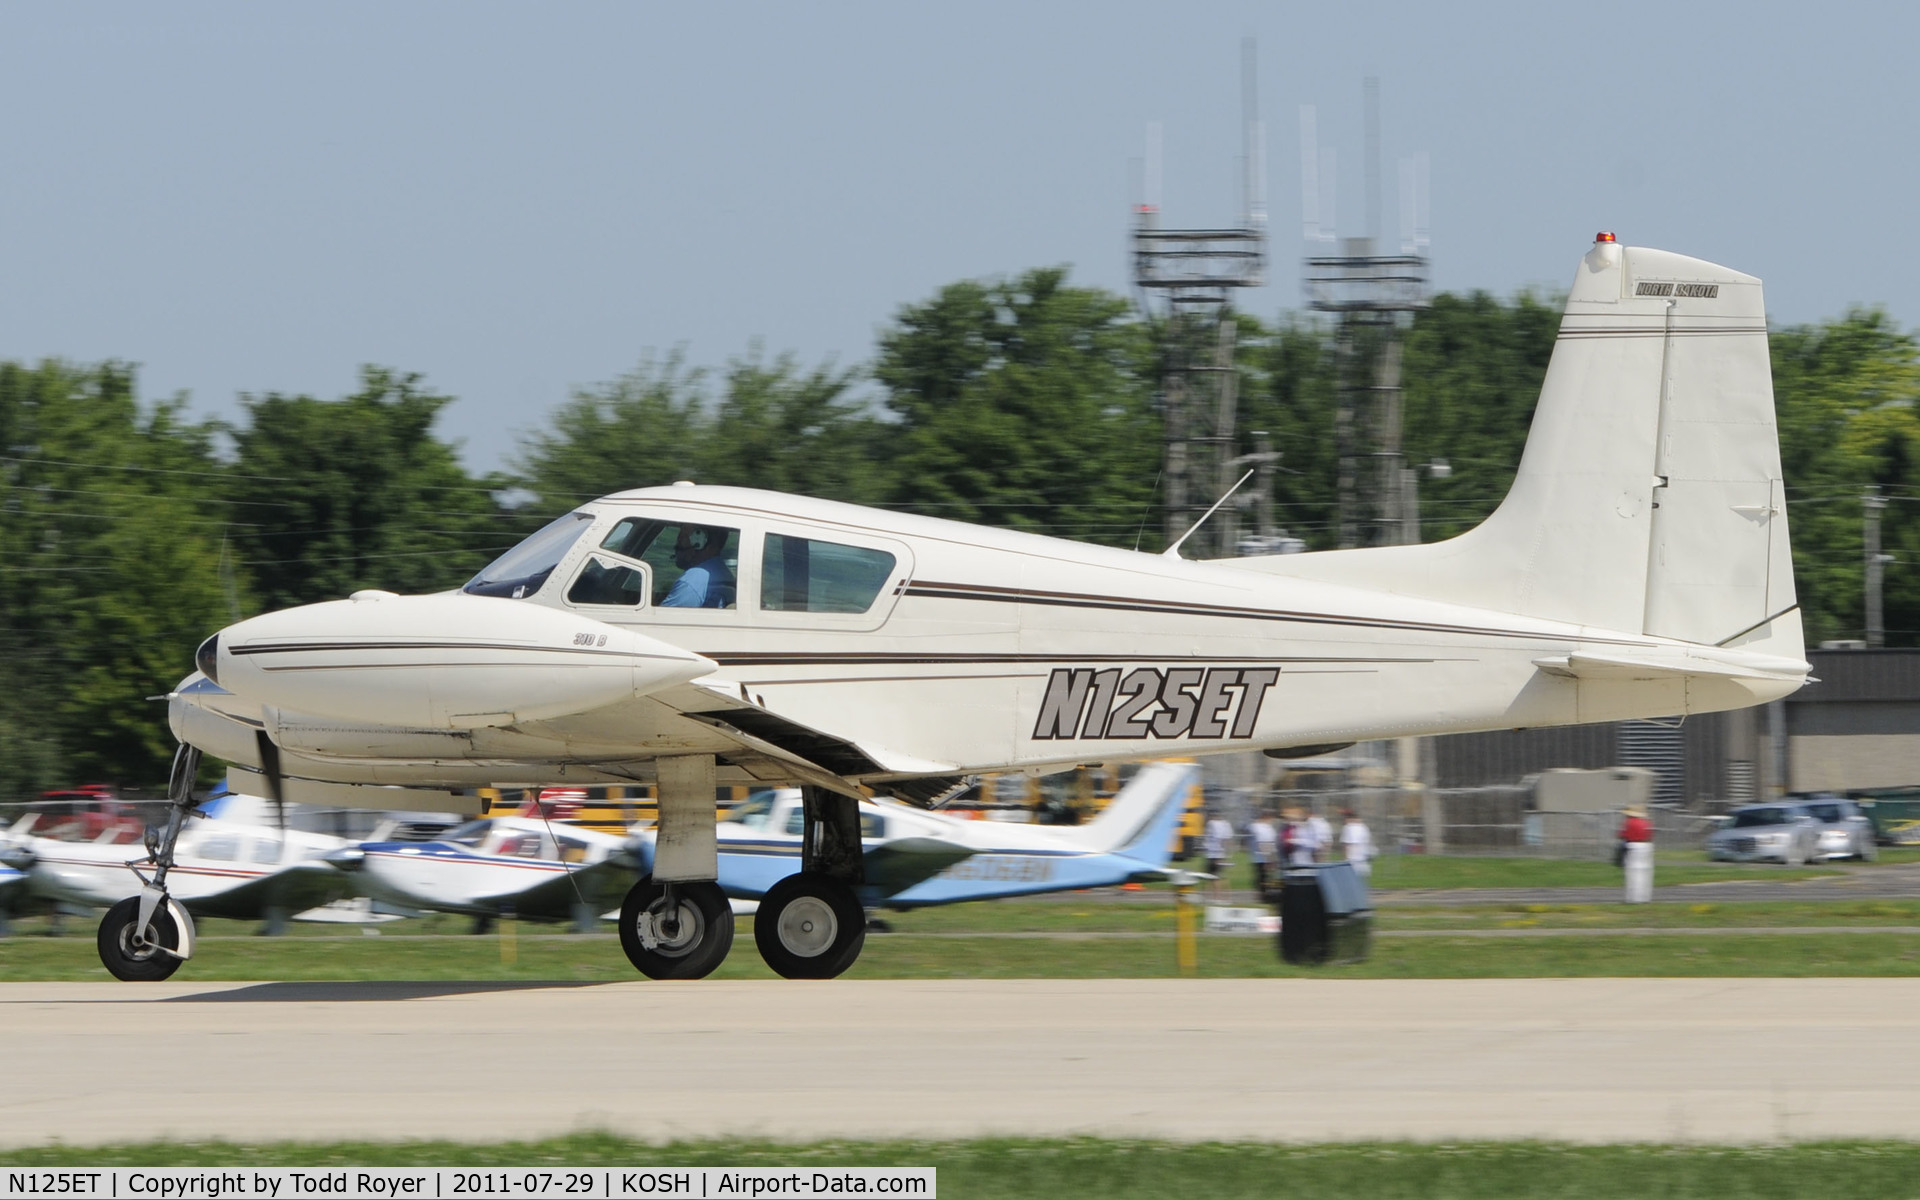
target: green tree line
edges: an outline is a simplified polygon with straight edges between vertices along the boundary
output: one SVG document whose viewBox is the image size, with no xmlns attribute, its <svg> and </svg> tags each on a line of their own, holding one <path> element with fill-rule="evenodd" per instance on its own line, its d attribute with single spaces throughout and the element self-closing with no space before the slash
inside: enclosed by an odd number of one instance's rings
<svg viewBox="0 0 1920 1200">
<path fill-rule="evenodd" d="M 244 395 L 235 421 L 192 418 L 184 399 L 142 404 L 128 363 L 0 362 L 0 657 L 11 676 L 0 690 L 0 799 L 85 780 L 147 785 L 163 777 L 172 747 L 161 696 L 189 670 L 194 647 L 209 633 L 248 614 L 376 587 L 409 593 L 457 586 L 525 533 L 564 509 L 612 491 L 685 480 L 769 488 L 1153 551 L 1161 546 L 1159 386 L 1163 336 L 1122 296 L 1076 285 L 1057 267 L 1006 279 L 957 282 L 895 312 L 867 365 L 810 364 L 754 345 L 718 369 L 691 365 L 677 352 L 645 358 L 626 376 L 578 391 L 557 407 L 503 470 L 480 476 L 464 468 L 441 420 L 449 401 L 414 374 L 369 366 L 349 396 Z M 1875 309 L 1774 331 L 1770 341 L 1800 592 L 1810 641 L 1863 635 L 1862 497 L 1873 486 L 1884 496 L 1888 644 L 1920 645 L 1920 343 Z M 1411 322 L 1403 350 L 1406 461 L 1447 461 L 1451 474 L 1422 480 L 1423 537 L 1432 541 L 1472 527 L 1501 500 L 1516 466 L 1560 320 L 1552 298 L 1441 294 Z M 1274 519 L 1317 550 L 1338 543 L 1335 414 L 1340 359 L 1330 327 L 1297 315 L 1266 323 L 1237 314 L 1240 430 L 1262 432 L 1282 456 L 1273 483 Z"/>
</svg>

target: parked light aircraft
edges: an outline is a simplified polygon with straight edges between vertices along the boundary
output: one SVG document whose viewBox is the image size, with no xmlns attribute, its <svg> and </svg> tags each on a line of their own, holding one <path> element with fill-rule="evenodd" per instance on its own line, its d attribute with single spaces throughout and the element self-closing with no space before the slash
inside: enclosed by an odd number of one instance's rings
<svg viewBox="0 0 1920 1200">
<path fill-rule="evenodd" d="M 27 878 L 25 873 L 0 861 L 0 935 L 9 932 L 10 920 L 25 897 Z"/>
<path fill-rule="evenodd" d="M 866 800 L 859 805 L 865 853 L 865 882 L 856 889 L 867 908 L 908 909 L 986 899 L 1118 885 L 1167 878 L 1174 833 L 1197 765 L 1169 762 L 1146 765 L 1093 822 L 1074 827 L 957 819 L 890 800 Z M 759 900 L 800 872 L 805 794 L 799 789 L 782 789 L 747 800 L 718 825 L 720 886 L 730 898 Z M 885 861 L 890 850 L 897 853 L 897 864 Z M 652 840 L 642 836 L 649 860 Z"/>
<path fill-rule="evenodd" d="M 288 919 L 350 920 L 354 913 L 321 909 L 351 893 L 350 881 L 320 857 L 349 844 L 340 838 L 270 826 L 265 804 L 256 798 L 227 793 L 208 800 L 197 819 L 179 835 L 172 875 L 172 891 L 191 915 L 263 921 L 269 932 L 278 932 Z M 5 860 L 25 872 L 27 896 L 42 902 L 90 907 L 113 906 L 140 894 L 143 875 L 154 868 L 141 841 L 145 827 L 138 823 L 110 825 L 91 841 L 71 841 L 71 827 L 64 836 L 39 836 L 36 814 L 28 814 L 6 833 Z"/>
<path fill-rule="evenodd" d="M 1760 281 L 1731 269 L 1601 236 L 1580 261 L 1519 469 L 1507 499 L 1482 526 L 1442 543 L 1197 562 L 749 489 L 680 485 L 618 493 L 556 518 L 455 593 L 406 597 L 375 591 L 251 618 L 209 637 L 171 699 L 177 807 L 201 748 L 257 773 L 266 795 L 339 804 L 472 810 L 460 788 L 653 782 L 659 790 L 660 838 L 653 871 L 627 898 L 630 957 L 650 977 L 698 977 L 713 971 L 731 944 L 732 917 L 719 884 L 713 806 L 715 781 L 806 787 L 803 869 L 772 909 L 803 905 L 816 932 L 781 951 L 784 974 L 832 976 L 851 964 L 862 864 L 856 802 L 864 786 L 936 806 L 976 772 L 1342 743 L 1372 738 L 1605 721 L 1739 708 L 1792 693 L 1808 673 L 1793 582 Z M 116 975 L 164 978 L 186 952 L 168 901 L 164 863 L 134 912 L 111 916 L 102 940 Z M 720 607 L 680 607 L 689 591 Z M 673 590 L 692 571 L 702 586 Z"/>
<path fill-rule="evenodd" d="M 617 906 L 644 872 L 632 839 L 536 818 L 504 816 L 472 820 L 429 841 L 370 841 L 328 856 L 330 861 L 353 875 L 356 888 L 374 899 L 401 906 L 489 918 L 505 915 L 536 921 L 570 921 L 589 928 L 602 912 Z"/>
</svg>

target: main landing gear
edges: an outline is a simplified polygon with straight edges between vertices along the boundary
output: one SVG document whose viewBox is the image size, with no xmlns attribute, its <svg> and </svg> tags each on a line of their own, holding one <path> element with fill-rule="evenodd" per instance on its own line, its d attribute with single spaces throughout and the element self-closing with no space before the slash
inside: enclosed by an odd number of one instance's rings
<svg viewBox="0 0 1920 1200">
<path fill-rule="evenodd" d="M 619 930 L 623 950 L 637 969 L 653 979 L 692 979 L 705 977 L 717 968 L 730 951 L 734 938 L 734 917 L 726 897 L 715 881 L 658 882 L 650 875 L 635 883 L 622 905 Z"/>
<path fill-rule="evenodd" d="M 865 911 L 849 885 L 824 873 L 804 871 L 781 880 L 762 899 L 754 921 L 755 943 L 764 961 L 776 973 L 789 979 L 823 979 L 836 977 L 852 966 L 864 946 Z"/>
<path fill-rule="evenodd" d="M 654 979 L 692 979 L 704 977 L 717 969 L 732 947 L 735 917 L 717 881 L 718 864 L 714 814 L 715 762 L 713 756 L 671 756 L 657 761 L 659 808 L 652 873 L 636 882 L 622 905 L 619 930 L 622 947 L 632 964 L 643 974 Z"/>
<path fill-rule="evenodd" d="M 195 747 L 183 744 L 176 751 L 169 784 L 169 813 L 165 830 L 156 838 L 150 834 L 146 845 L 155 870 L 151 881 L 142 876 L 142 891 L 113 905 L 102 920 L 97 937 L 97 950 L 104 966 L 115 978 L 125 981 L 159 981 L 169 978 L 192 953 L 195 928 L 188 912 L 166 892 L 166 877 L 173 864 L 175 846 L 183 823 L 195 805 L 190 793 L 201 755 Z"/>
<path fill-rule="evenodd" d="M 717 970 L 731 949 L 735 932 L 733 912 L 717 882 L 718 858 L 713 819 L 714 761 L 711 757 L 679 756 L 658 760 L 660 812 L 652 874 L 635 883 L 622 906 L 619 929 L 622 948 L 639 972 L 654 979 L 695 979 Z M 762 900 L 754 920 L 754 940 L 769 968 L 789 979 L 824 979 L 838 976 L 854 965 L 864 945 L 865 914 L 856 889 L 865 879 L 857 802 L 849 797 L 809 787 L 803 790 L 802 871 L 777 883 Z"/>
<path fill-rule="evenodd" d="M 779 881 L 762 899 L 754 921 L 755 943 L 765 963 L 780 976 L 796 979 L 824 979 L 837 977 L 854 965 L 865 943 L 865 912 L 854 888 L 865 880 L 857 802 L 853 798 L 811 787 L 803 789 L 804 822 L 801 872 Z"/>
</svg>

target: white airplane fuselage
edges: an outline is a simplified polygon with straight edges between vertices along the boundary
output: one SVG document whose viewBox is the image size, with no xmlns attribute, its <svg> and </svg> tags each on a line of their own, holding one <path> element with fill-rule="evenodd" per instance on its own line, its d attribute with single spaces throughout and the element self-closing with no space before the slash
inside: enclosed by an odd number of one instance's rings
<svg viewBox="0 0 1920 1200">
<path fill-rule="evenodd" d="M 212 754 L 258 768 L 264 732 L 294 790 L 337 784 L 449 789 L 651 779 L 661 758 L 713 755 L 718 782 L 867 784 L 977 772 L 1715 711 L 1763 703 L 1800 687 L 1806 671 L 1793 589 L 1758 280 L 1695 259 L 1603 243 L 1584 258 L 1514 490 L 1488 523 L 1448 543 L 1201 563 L 751 489 L 680 485 L 615 494 L 562 518 L 485 572 L 467 591 L 406 598 L 381 592 L 254 617 L 211 639 L 171 705 L 175 733 Z M 662 603 L 668 565 L 634 530 L 695 530 L 729 548 L 727 607 L 679 608 Z M 512 588 L 514 569 L 545 566 Z"/>
</svg>

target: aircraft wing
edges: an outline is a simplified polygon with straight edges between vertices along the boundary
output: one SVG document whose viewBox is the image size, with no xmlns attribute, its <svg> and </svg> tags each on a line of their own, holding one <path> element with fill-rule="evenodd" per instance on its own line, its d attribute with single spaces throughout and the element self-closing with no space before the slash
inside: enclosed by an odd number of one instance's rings
<svg viewBox="0 0 1920 1200">
<path fill-rule="evenodd" d="M 270 908 L 290 914 L 321 906 L 350 894 L 352 884 L 340 871 L 323 861 L 306 860 L 217 893 L 183 900 L 188 912 L 197 917 L 217 917 L 246 920 L 260 920 Z"/>
<path fill-rule="evenodd" d="M 786 770 L 773 773 L 794 775 L 809 783 L 861 800 L 865 795 L 851 780 L 915 776 L 919 778 L 892 779 L 885 790 L 899 798 L 930 807 L 974 782 L 950 764 L 914 759 L 873 748 L 801 724 L 739 696 L 727 689 L 696 681 L 665 692 L 658 698 L 679 708 L 682 715 L 717 730 L 739 744 L 742 753 L 729 757 L 752 774 L 753 767 L 741 758 L 761 757 Z"/>
<path fill-rule="evenodd" d="M 893 839 L 870 847 L 864 851 L 864 868 L 867 884 L 878 889 L 880 895 L 889 896 L 904 891 L 975 854 L 975 849 L 938 838 L 913 836 Z"/>
<path fill-rule="evenodd" d="M 525 889 L 477 898 L 474 906 L 499 911 L 511 910 L 517 917 L 538 920 L 566 920 L 572 917 L 575 905 L 584 900 L 596 913 L 617 906 L 641 873 L 635 866 L 623 859 L 580 865 L 560 874 L 548 874 L 539 882 Z"/>
</svg>

